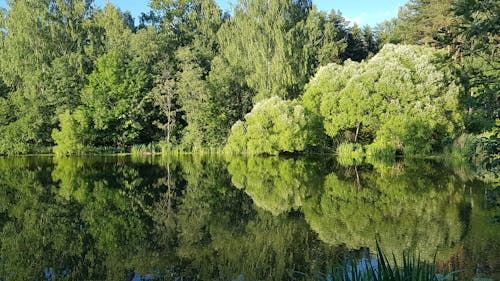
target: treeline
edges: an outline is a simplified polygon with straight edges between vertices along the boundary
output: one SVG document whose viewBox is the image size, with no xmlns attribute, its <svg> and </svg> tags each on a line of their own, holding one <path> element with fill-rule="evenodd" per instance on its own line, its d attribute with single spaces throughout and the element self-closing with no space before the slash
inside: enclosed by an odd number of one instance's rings
<svg viewBox="0 0 500 281">
<path fill-rule="evenodd" d="M 88 0 L 46 0 L 38 1 L 18 0 L 9 2 L 9 9 L 2 11 L 0 57 L 0 154 L 12 154 L 38 152 L 48 147 L 58 154 L 86 153 L 97 147 L 112 147 L 125 150 L 136 144 L 161 143 L 168 149 L 196 150 L 204 148 L 225 146 L 233 125 L 233 133 L 247 134 L 247 125 L 237 121 L 251 122 L 249 113 L 256 103 L 279 107 L 273 117 L 254 118 L 258 128 L 265 128 L 269 134 L 255 131 L 257 141 L 267 135 L 271 140 L 286 139 L 290 141 L 260 150 L 249 150 L 248 146 L 236 149 L 243 152 L 276 154 L 285 151 L 324 150 L 342 142 L 369 143 L 382 138 L 377 134 L 379 126 L 364 126 L 380 119 L 339 118 L 340 111 L 351 117 L 354 105 L 378 91 L 384 98 L 384 89 L 357 88 L 358 82 L 335 87 L 342 65 L 370 59 L 387 43 L 425 45 L 446 50 L 421 57 L 437 75 L 439 87 L 432 99 L 447 100 L 447 111 L 438 117 L 454 124 L 437 123 L 430 129 L 410 118 L 397 120 L 401 134 L 411 135 L 412 127 L 420 124 L 420 139 L 433 139 L 429 148 L 436 147 L 464 132 L 498 134 L 498 65 L 498 3 L 494 1 L 411 1 L 402 9 L 398 18 L 381 24 L 374 29 L 352 25 L 338 12 L 319 12 L 309 0 L 237 1 L 231 13 L 223 12 L 213 0 L 151 0 L 149 12 L 141 15 L 137 25 L 130 15 L 108 3 L 101 9 Z M 407 81 L 405 87 L 393 89 L 387 101 L 396 101 L 403 90 L 410 97 L 406 102 L 415 105 L 429 98 L 425 93 L 412 99 L 412 83 L 434 84 L 429 79 L 392 76 L 390 67 L 377 77 L 360 83 L 378 83 L 380 75 L 387 75 L 386 85 Z M 303 92 L 314 91 L 308 82 L 321 66 L 335 68 L 337 64 L 340 70 L 325 78 L 326 92 L 321 92 L 309 105 Z M 363 73 L 366 64 L 382 70 L 370 60 L 347 72 L 346 81 Z M 414 106 L 393 109 L 402 116 L 411 117 Z M 345 85 L 348 103 L 337 101 L 336 91 L 342 91 Z M 407 64 L 404 55 L 398 56 L 403 69 L 419 69 Z M 291 114 L 299 124 L 293 127 L 285 118 Z M 282 135 L 267 130 L 280 123 Z M 385 135 L 390 136 L 392 123 L 385 122 Z M 334 131 L 327 127 L 342 119 L 346 124 L 334 124 Z M 370 111 L 375 104 L 366 103 L 364 110 Z M 443 89 L 452 89 L 449 95 L 441 95 Z M 366 96 L 354 95 L 366 90 Z M 273 124 L 263 124 L 274 118 Z M 294 139 L 299 134 L 305 139 Z"/>
<path fill-rule="evenodd" d="M 9 1 L 8 11 L 3 11 L 0 63 L 2 84 L 0 96 L 0 154 L 26 153 L 57 144 L 56 153 L 81 153 L 89 147 L 111 146 L 125 149 L 134 144 L 163 141 L 190 150 L 208 146 L 223 146 L 232 125 L 250 111 L 254 102 L 276 95 L 285 98 L 296 98 L 318 66 L 332 62 L 341 63 L 347 59 L 361 60 L 378 50 L 372 30 L 352 26 L 337 12 L 326 13 L 317 11 L 308 0 L 252 1 L 241 1 L 235 7 L 231 15 L 222 11 L 213 0 L 150 1 L 151 12 L 142 15 L 137 26 L 130 15 L 109 3 L 101 9 L 94 6 L 91 1 L 65 1 L 59 0 L 25 1 Z"/>
</svg>

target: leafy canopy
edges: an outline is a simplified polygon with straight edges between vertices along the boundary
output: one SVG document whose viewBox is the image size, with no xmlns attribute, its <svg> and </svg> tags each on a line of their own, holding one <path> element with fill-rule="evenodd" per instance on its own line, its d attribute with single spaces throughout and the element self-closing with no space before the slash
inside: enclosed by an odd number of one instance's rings
<svg viewBox="0 0 500 281">
<path fill-rule="evenodd" d="M 326 133 L 333 138 L 345 138 L 349 132 L 363 134 L 365 142 L 375 141 L 409 151 L 423 149 L 428 153 L 431 146 L 446 136 L 452 136 L 463 125 L 458 108 L 458 100 L 459 88 L 455 84 L 447 82 L 449 74 L 434 62 L 441 53 L 430 48 L 415 46 L 386 44 L 379 54 L 367 61 L 362 63 L 348 62 L 342 66 L 331 64 L 321 68 L 308 86 L 303 98 L 304 106 L 322 117 Z"/>
</svg>

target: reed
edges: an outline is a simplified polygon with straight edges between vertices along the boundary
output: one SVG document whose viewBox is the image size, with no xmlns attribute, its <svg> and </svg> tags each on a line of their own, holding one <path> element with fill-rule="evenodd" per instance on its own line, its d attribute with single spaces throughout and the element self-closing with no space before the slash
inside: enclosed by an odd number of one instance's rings
<svg viewBox="0 0 500 281">
<path fill-rule="evenodd" d="M 398 263 L 394 254 L 390 259 L 383 251 L 377 242 L 377 262 L 373 264 L 369 262 L 360 263 L 354 259 L 347 258 L 329 274 L 322 276 L 319 280 L 346 281 L 433 281 L 456 280 L 455 272 L 450 273 L 440 274 L 436 272 L 435 262 L 430 263 L 421 260 L 419 255 L 403 253 L 402 265 Z"/>
</svg>

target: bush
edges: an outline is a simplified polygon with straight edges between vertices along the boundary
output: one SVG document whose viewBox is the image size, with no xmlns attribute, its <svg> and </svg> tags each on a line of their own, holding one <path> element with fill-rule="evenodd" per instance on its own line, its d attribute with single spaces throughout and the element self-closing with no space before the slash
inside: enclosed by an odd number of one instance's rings
<svg viewBox="0 0 500 281">
<path fill-rule="evenodd" d="M 430 153 L 433 146 L 437 141 L 434 137 L 435 129 L 437 125 L 431 120 L 426 120 L 426 117 L 416 116 L 400 115 L 392 118 L 382 125 L 376 134 L 376 137 L 374 141 L 375 147 L 386 147 L 389 151 L 393 149 L 408 154 L 423 154 Z"/>
<path fill-rule="evenodd" d="M 445 148 L 445 153 L 453 157 L 461 157 L 469 159 L 475 156 L 476 137 L 471 134 L 462 134 L 454 140 L 450 145 Z"/>
<path fill-rule="evenodd" d="M 231 130 L 230 137 L 229 137 L 225 148 L 225 152 L 237 154 L 241 154 L 246 152 L 247 150 L 246 143 L 247 145 L 247 140 L 245 123 L 241 121 L 237 121 L 232 127 Z"/>
<path fill-rule="evenodd" d="M 342 143 L 337 147 L 336 152 L 337 156 L 337 160 L 341 165 L 346 166 L 351 166 L 355 165 L 360 164 L 363 162 L 363 158 L 364 154 L 363 148 L 360 144 L 352 143 Z"/>
<path fill-rule="evenodd" d="M 157 144 L 150 143 L 148 144 L 137 144 L 132 146 L 130 152 L 132 155 L 147 154 L 154 154 L 158 152 L 159 152 L 159 146 L 155 145 Z"/>
<path fill-rule="evenodd" d="M 245 122 L 239 121 L 233 125 L 227 144 L 224 152 L 233 153 L 263 154 L 272 155 L 277 155 L 281 152 L 293 152 L 304 151 L 310 142 L 312 135 L 310 117 L 303 106 L 291 101 L 283 100 L 277 97 L 273 97 L 256 104 L 250 113 L 245 116 Z"/>
<path fill-rule="evenodd" d="M 390 144 L 382 144 L 378 142 L 373 143 L 365 146 L 366 154 L 369 157 L 373 159 L 393 159 L 396 154 L 396 147 Z"/>
<path fill-rule="evenodd" d="M 53 129 L 52 134 L 52 138 L 56 144 L 53 148 L 53 152 L 57 155 L 80 154 L 85 153 L 85 145 L 83 144 L 84 132 L 88 128 L 87 120 L 84 115 L 82 111 L 77 111 L 72 115 L 68 109 L 65 112 L 59 115 L 60 129 Z"/>
</svg>

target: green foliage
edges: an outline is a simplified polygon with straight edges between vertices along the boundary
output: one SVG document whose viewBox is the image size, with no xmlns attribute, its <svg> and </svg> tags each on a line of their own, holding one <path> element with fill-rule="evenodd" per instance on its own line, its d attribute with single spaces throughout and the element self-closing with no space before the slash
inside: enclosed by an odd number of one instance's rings
<svg viewBox="0 0 500 281">
<path fill-rule="evenodd" d="M 8 3 L 9 8 L 0 10 L 0 154 L 29 153 L 54 144 L 53 130 L 59 131 L 60 116 L 69 111 L 73 117 L 78 110 L 87 117 L 86 129 L 73 136 L 58 136 L 57 151 L 63 141 L 69 144 L 59 153 L 69 153 L 71 144 L 127 150 L 134 144 L 164 142 L 179 151 L 217 149 L 226 144 L 233 125 L 251 111 L 253 105 L 275 97 L 300 100 L 301 105 L 293 104 L 297 117 L 282 105 L 272 124 L 264 122 L 258 110 L 250 115 L 266 128 L 248 126 L 249 120 L 237 126 L 228 151 L 272 154 L 301 151 L 329 151 L 342 142 L 373 143 L 408 153 L 438 151 L 441 145 L 462 131 L 463 122 L 468 133 L 479 133 L 494 130 L 498 112 L 498 3 L 492 1 L 411 0 L 401 11 L 397 18 L 379 25 L 376 30 L 351 24 L 337 11 L 319 11 L 310 0 L 238 0 L 230 12 L 224 13 L 214 0 L 154 0 L 149 4 L 152 10 L 142 15 L 136 27 L 129 12 L 123 12 L 111 3 L 96 8 L 92 0 L 17 0 Z M 450 53 L 412 46 L 386 46 L 378 56 L 379 45 L 391 42 L 445 47 Z M 285 118 L 291 118 L 292 128 L 288 129 L 283 124 Z M 254 140 L 267 135 L 272 139 L 261 143 Z"/>
<path fill-rule="evenodd" d="M 440 141 L 429 137 L 437 131 L 435 123 L 422 116 L 396 116 L 381 126 L 373 143 L 375 146 L 382 147 L 386 147 L 390 150 L 399 150 L 411 155 L 418 154 L 429 154 L 432 150 L 432 146 Z"/>
<path fill-rule="evenodd" d="M 462 134 L 456 138 L 445 150 L 448 154 L 456 157 L 471 158 L 474 156 L 476 138 L 471 134 Z"/>
<path fill-rule="evenodd" d="M 339 66 L 331 66 L 320 70 L 316 78 L 314 78 L 304 96 L 304 103 L 313 110 L 317 108 L 319 103 L 326 133 L 332 138 L 344 138 L 351 141 L 359 138 L 368 143 L 372 141 L 400 149 L 408 153 L 427 152 L 444 137 L 453 135 L 462 125 L 461 117 L 458 111 L 458 87 L 446 82 L 444 72 L 433 63 L 436 52 L 429 48 L 400 45 L 386 45 L 379 53 L 367 62 L 345 64 L 342 71 L 336 71 Z"/>
<path fill-rule="evenodd" d="M 498 35 L 500 31 L 499 20 L 500 5 L 498 1 L 490 0 L 479 1 L 471 0 L 461 0 L 453 3 L 451 11 L 455 14 L 455 20 L 445 36 L 440 40 L 441 45 L 448 47 L 454 56 L 454 60 L 450 62 L 457 74 L 464 89 L 461 98 L 462 106 L 466 114 L 466 124 L 468 132 L 479 133 L 493 128 L 499 115 L 500 84 L 498 80 L 500 73 L 500 62 L 498 58 L 498 50 L 499 40 Z"/>
<path fill-rule="evenodd" d="M 454 23 L 455 19 L 451 9 L 453 0 L 409 0 L 404 6 L 400 8 L 397 18 L 379 24 L 378 28 L 380 33 L 381 44 L 390 43 L 395 43 L 416 44 L 430 46 L 435 46 L 439 45 L 439 40 L 446 31 Z"/>
<path fill-rule="evenodd" d="M 232 129 L 232 133 L 229 137 L 226 151 L 234 153 L 245 152 L 251 154 L 261 154 L 276 155 L 282 152 L 296 152 L 305 150 L 309 142 L 310 135 L 313 133 L 309 128 L 309 116 L 304 107 L 293 102 L 283 100 L 277 97 L 271 98 L 257 103 L 249 114 L 245 116 L 245 122 L 237 122 Z"/>
<path fill-rule="evenodd" d="M 78 102 L 79 91 L 83 84 L 83 77 L 88 68 L 88 62 L 84 47 L 87 36 L 84 26 L 91 14 L 91 8 L 90 1 L 23 1 L 9 3 L 9 11 L 2 20 L 2 42 L 0 50 L 0 66 L 2 79 L 9 88 L 9 93 L 1 95 L 11 105 L 8 122 L 0 121 L 0 140 L 2 153 L 25 153 L 39 146 L 47 146 L 51 144 L 50 133 L 57 123 L 57 115 L 68 109 L 73 109 Z"/>
<path fill-rule="evenodd" d="M 381 239 L 380 243 L 387 252 L 395 254 L 397 259 L 401 261 L 401 252 L 408 250 L 419 252 L 423 260 L 431 262 L 435 254 L 434 249 L 441 249 L 439 254 L 445 257 L 449 251 L 453 251 L 454 243 L 460 240 L 463 230 L 459 218 L 459 213 L 457 209 L 449 206 L 449 202 L 460 202 L 464 200 L 459 190 L 449 190 L 455 179 L 445 177 L 438 180 L 432 167 L 412 166 L 408 164 L 409 169 L 419 169 L 417 174 L 407 170 L 385 175 L 360 169 L 348 169 L 344 174 L 340 171 L 328 175 L 325 180 L 323 192 L 318 194 L 319 197 L 307 200 L 303 208 L 306 219 L 322 240 L 332 244 L 347 243 L 347 248 L 375 247 L 374 232 Z M 438 190 L 429 186 L 444 186 Z"/>
<path fill-rule="evenodd" d="M 230 136 L 225 147 L 225 151 L 229 153 L 240 154 L 246 153 L 247 151 L 247 142 L 248 142 L 245 122 L 241 121 L 238 121 L 232 126 Z"/>
<path fill-rule="evenodd" d="M 444 149 L 446 156 L 451 158 L 456 161 L 462 161 L 468 163 L 475 171 L 476 176 L 485 181 L 493 183 L 497 186 L 500 184 L 499 179 L 500 170 L 499 166 L 500 160 L 499 138 L 498 134 L 486 134 L 482 135 L 462 134 Z"/>
<path fill-rule="evenodd" d="M 252 109 L 252 98 L 255 94 L 253 90 L 249 88 L 241 77 L 244 75 L 240 67 L 236 67 L 229 65 L 227 61 L 221 56 L 216 56 L 212 61 L 209 75 L 207 77 L 212 95 L 211 99 L 212 103 L 212 114 L 209 126 L 209 132 L 215 136 L 211 138 L 219 145 L 224 144 L 228 138 L 232 125 L 239 120 L 243 119 L 245 115 Z"/>
<path fill-rule="evenodd" d="M 464 113 L 464 119 L 467 132 L 480 133 L 493 127 L 498 116 L 498 99 L 499 85 L 497 77 L 499 73 L 498 48 L 498 15 L 500 8 L 498 1 L 490 0 L 479 1 L 471 0 L 452 1 L 448 0 L 433 0 L 429 1 L 417 0 L 410 0 L 400 11 L 398 17 L 378 25 L 378 36 L 381 44 L 390 43 L 400 43 L 426 45 L 446 49 L 454 58 L 446 58 L 443 62 L 453 69 L 457 80 L 462 88 L 460 98 L 460 108 Z"/>
<path fill-rule="evenodd" d="M 320 107 L 323 96 L 327 94 L 337 92 L 343 89 L 346 85 L 349 79 L 354 76 L 364 68 L 358 67 L 357 63 L 350 61 L 346 61 L 344 65 L 334 64 L 329 64 L 320 68 L 308 84 L 302 97 L 302 101 L 305 108 L 319 115 L 320 115 Z"/>
<path fill-rule="evenodd" d="M 139 63 L 127 63 L 125 55 L 112 51 L 98 58 L 96 65 L 96 70 L 88 76 L 88 82 L 83 91 L 82 96 L 82 101 L 87 115 L 92 117 L 93 128 L 97 134 L 95 143 L 101 145 L 108 145 L 123 146 L 131 143 L 139 137 L 143 126 L 141 121 L 143 110 L 141 102 L 145 96 L 150 80 L 150 76 Z"/>
<path fill-rule="evenodd" d="M 175 92 L 176 83 L 168 70 L 164 70 L 161 76 L 157 79 L 156 84 L 152 91 L 154 105 L 159 108 L 161 114 L 160 119 L 165 121 L 155 120 L 153 123 L 160 129 L 164 131 L 166 135 L 164 140 L 168 143 L 172 142 L 171 141 L 171 137 L 175 128 L 176 123 L 177 111 L 176 107 L 175 102 L 177 96 Z"/>
<path fill-rule="evenodd" d="M 337 160 L 341 165 L 346 166 L 351 166 L 357 163 L 361 163 L 363 159 L 364 153 L 363 147 L 359 144 L 355 143 L 341 143 L 341 144 L 337 146 L 336 151 L 337 156 Z"/>
<path fill-rule="evenodd" d="M 187 124 L 183 137 L 182 144 L 191 149 L 195 149 L 200 147 L 206 143 L 206 139 L 202 137 L 205 133 L 207 125 L 210 121 L 210 94 L 207 82 L 203 78 L 203 69 L 197 63 L 195 54 L 190 48 L 183 48 L 177 53 L 177 57 L 181 60 L 182 71 L 178 73 L 178 88 L 179 102 L 181 105 L 181 109 L 184 113 L 183 117 Z"/>
<path fill-rule="evenodd" d="M 85 134 L 88 128 L 88 122 L 87 118 L 81 110 L 77 110 L 72 115 L 68 110 L 63 113 L 59 115 L 60 130 L 54 129 L 52 133 L 52 137 L 56 146 L 54 146 L 53 151 L 56 155 L 80 154 L 85 152 L 85 146 L 83 142 L 85 139 Z"/>
<path fill-rule="evenodd" d="M 28 116 L 28 118 L 19 119 L 14 122 L 10 123 L 6 126 L 0 127 L 0 136 L 3 136 L 0 140 L 0 154 L 9 154 L 7 155 L 28 153 L 30 151 L 30 147 L 28 142 L 34 140 L 36 137 L 35 133 L 38 123 L 32 123 Z"/>
<path fill-rule="evenodd" d="M 290 93 L 286 90 L 295 87 L 300 88 L 299 81 L 299 73 L 295 70 L 307 62 L 303 60 L 296 61 L 292 59 L 293 52 L 291 51 L 294 27 L 306 14 L 308 7 L 304 7 L 302 11 L 296 1 L 282 0 L 271 1 L 261 0 L 254 1 L 240 1 L 235 7 L 233 18 L 224 24 L 218 34 L 222 54 L 228 61 L 230 65 L 239 66 L 244 68 L 246 83 L 258 93 L 254 100 L 259 101 L 275 96 L 283 98 L 293 98 L 294 93 Z M 291 13 L 295 8 L 298 14 Z M 297 20 L 292 16 L 298 16 Z"/>
<path fill-rule="evenodd" d="M 366 153 L 367 157 L 371 157 L 375 159 L 379 158 L 386 159 L 393 159 L 396 153 L 396 148 L 391 146 L 389 143 L 383 143 L 375 142 L 373 143 L 365 146 Z"/>
</svg>

